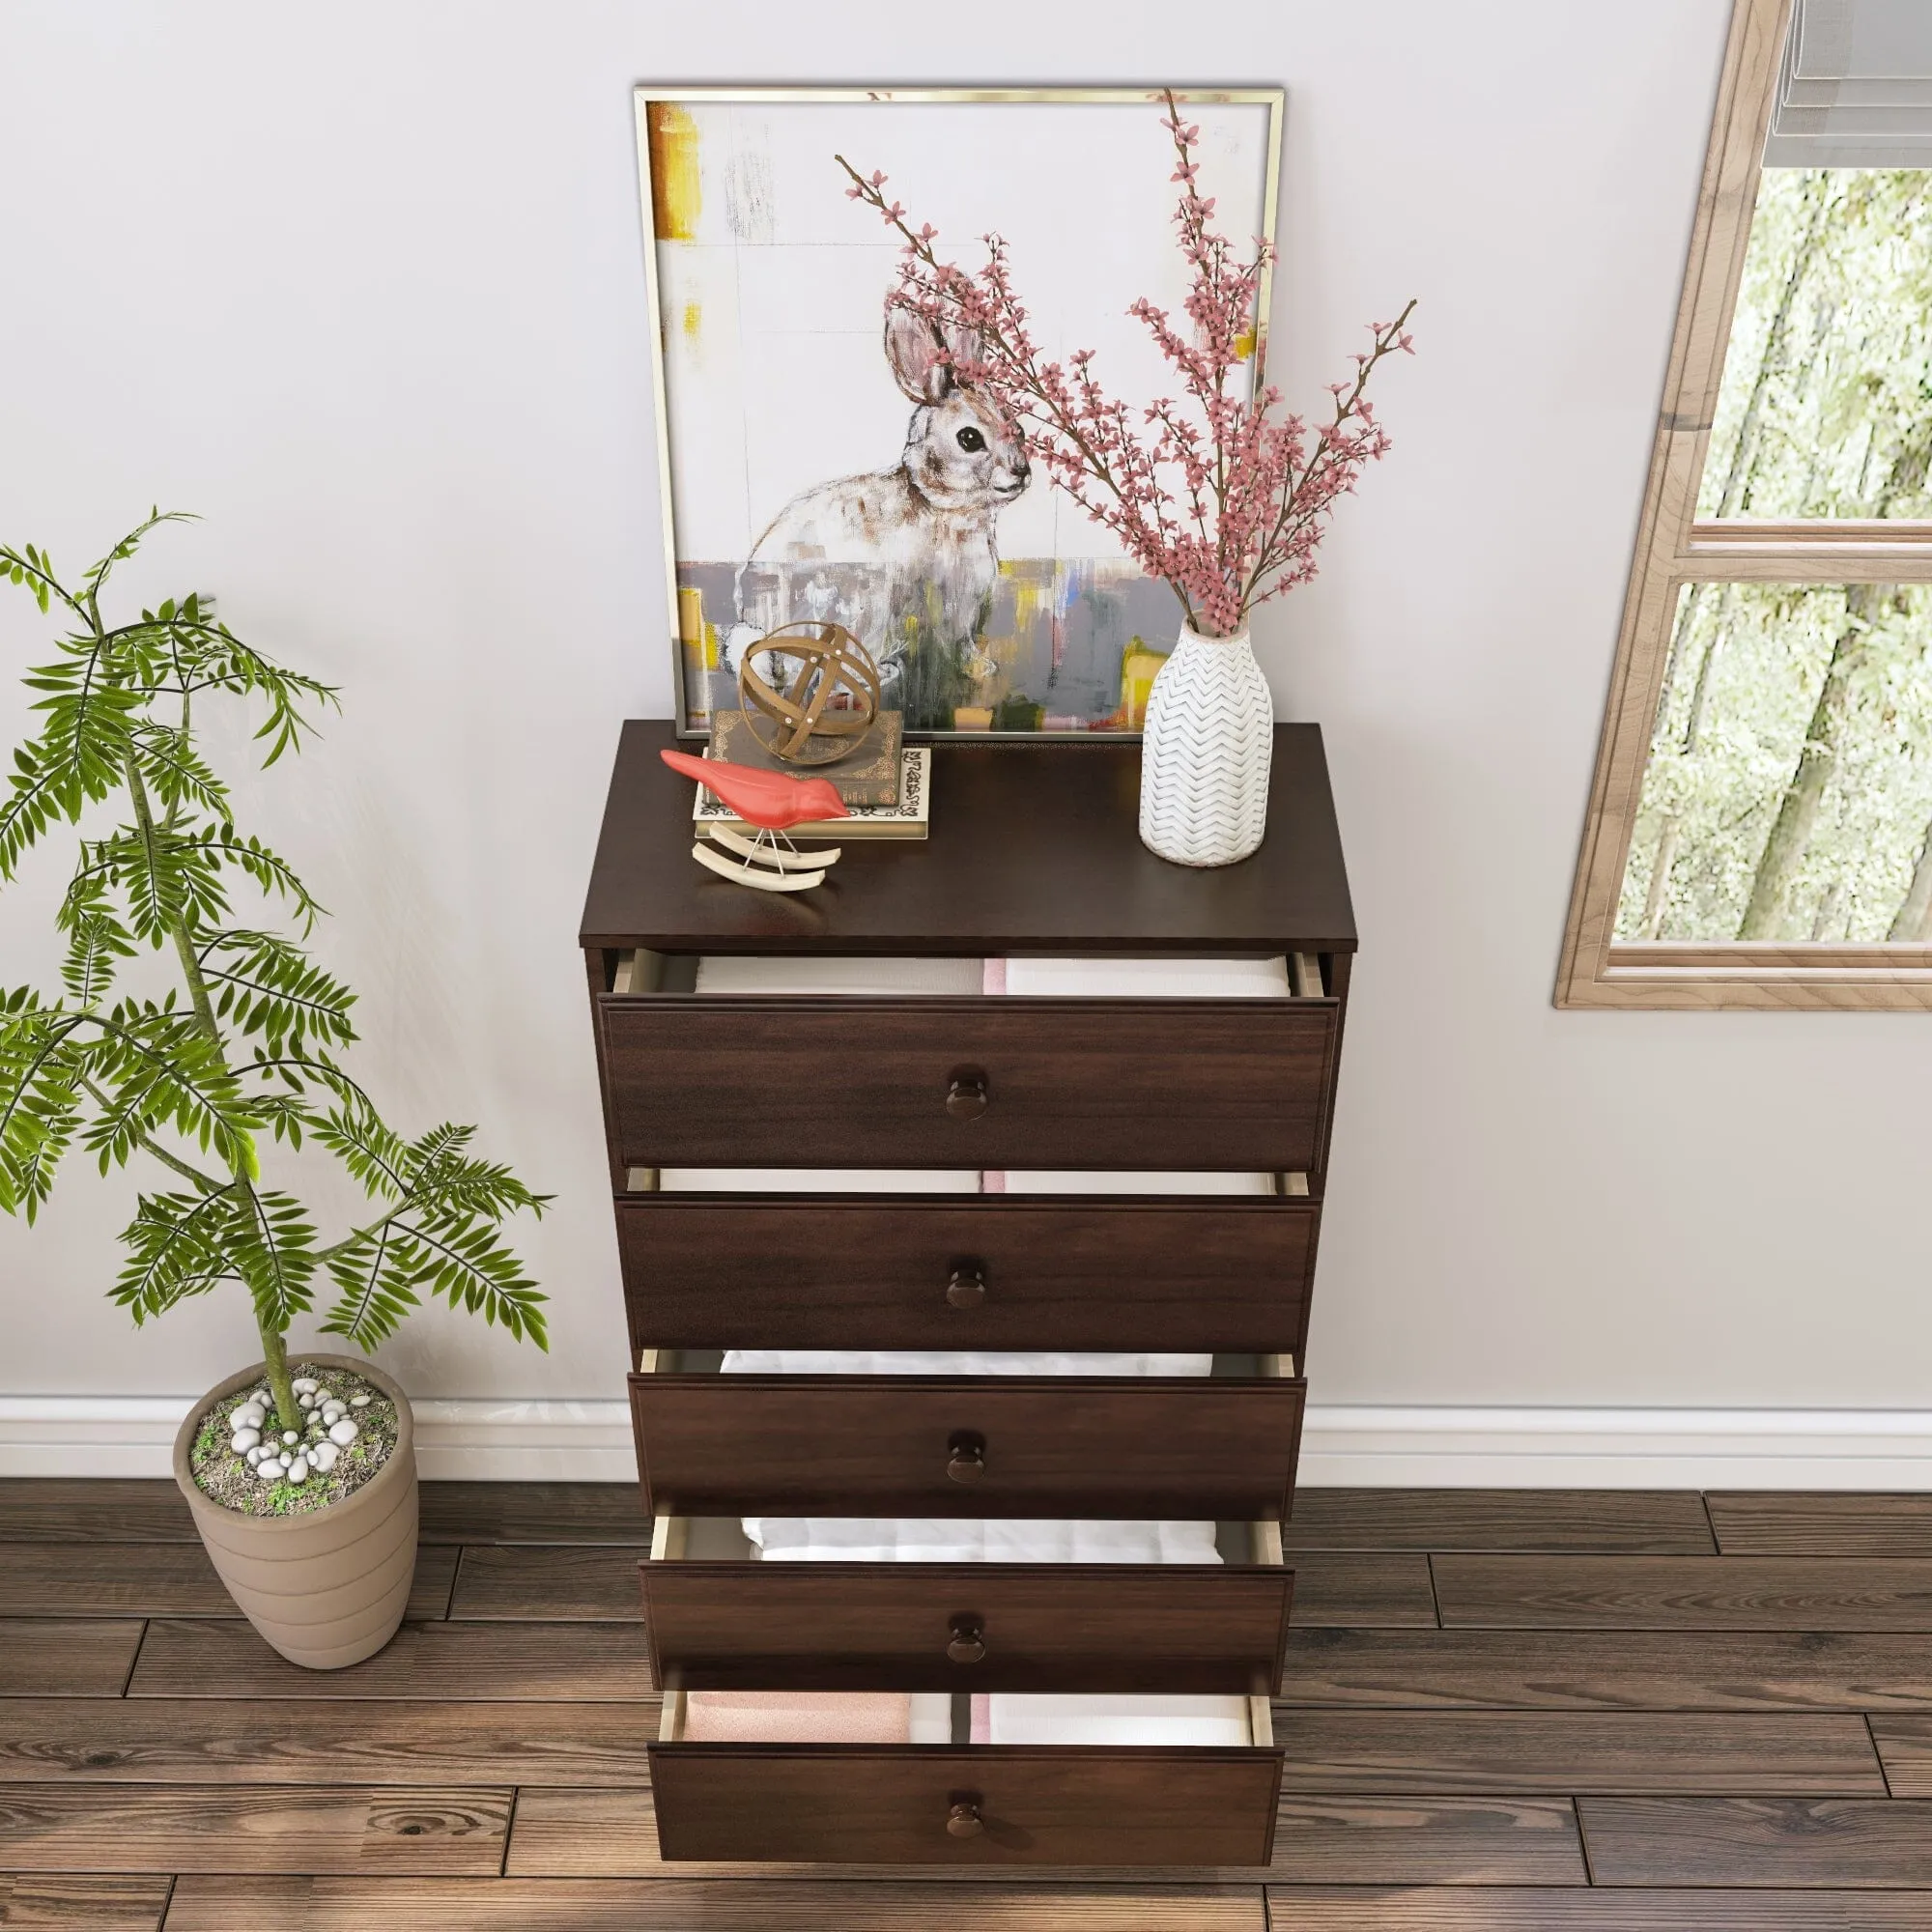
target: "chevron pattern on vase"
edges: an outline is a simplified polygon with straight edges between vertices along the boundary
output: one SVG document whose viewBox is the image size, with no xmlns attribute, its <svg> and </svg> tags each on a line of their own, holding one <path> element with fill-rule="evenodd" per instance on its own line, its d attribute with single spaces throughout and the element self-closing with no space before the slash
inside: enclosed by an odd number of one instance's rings
<svg viewBox="0 0 1932 1932">
<path fill-rule="evenodd" d="M 1144 725 L 1139 825 L 1141 839 L 1152 852 L 1175 863 L 1199 867 L 1222 866 L 1244 859 L 1260 846 L 1265 828 L 1273 730 L 1272 696 L 1254 657 L 1247 631 L 1226 639 L 1207 639 L 1188 626 L 1151 685 Z"/>
</svg>

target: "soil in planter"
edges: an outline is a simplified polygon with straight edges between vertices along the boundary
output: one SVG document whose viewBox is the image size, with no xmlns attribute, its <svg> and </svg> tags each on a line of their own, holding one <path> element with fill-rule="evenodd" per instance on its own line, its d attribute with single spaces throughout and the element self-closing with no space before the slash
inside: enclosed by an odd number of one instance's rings
<svg viewBox="0 0 1932 1932">
<path fill-rule="evenodd" d="M 215 1503 L 251 1517 L 290 1517 L 310 1514 L 345 1499 L 374 1477 L 386 1463 L 397 1442 L 398 1419 L 394 1404 L 381 1389 L 355 1372 L 298 1360 L 290 1364 L 299 1399 L 308 1403 L 297 1443 L 284 1442 L 265 1375 L 256 1385 L 226 1396 L 200 1417 L 188 1462 L 197 1486 Z M 261 1466 L 270 1456 L 279 1460 L 267 1474 Z M 248 1420 L 256 1411 L 263 1417 L 258 1426 Z M 353 1423 L 353 1438 L 340 1440 Z"/>
</svg>

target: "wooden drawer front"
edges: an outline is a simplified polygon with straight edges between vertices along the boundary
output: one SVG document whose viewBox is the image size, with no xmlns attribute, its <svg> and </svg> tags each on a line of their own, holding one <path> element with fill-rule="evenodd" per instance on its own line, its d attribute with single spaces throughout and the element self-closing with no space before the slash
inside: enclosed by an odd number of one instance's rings
<svg viewBox="0 0 1932 1932">
<path fill-rule="evenodd" d="M 1285 1520 L 1292 1492 L 1305 1393 L 1300 1379 L 1234 1378 L 790 1377 L 643 1374 L 630 1378 L 646 1507 L 652 1514 Z M 975 1480 L 959 1480 L 979 1447 L 983 1467 Z"/>
<path fill-rule="evenodd" d="M 1270 1858 L 1283 1754 L 1279 1750 L 1202 1747 L 811 1746 L 668 1743 L 649 1747 L 650 1772 L 661 1853 L 664 1859 L 959 1865 L 1265 1865 Z M 976 1836 L 953 1836 L 948 1819 L 958 1804 L 972 1804 L 984 1824 Z"/>
<path fill-rule="evenodd" d="M 637 1194 L 619 1200 L 617 1218 L 634 1353 L 647 1348 L 1090 1350 L 1301 1353 L 1319 1205 L 1305 1198 L 1211 1197 L 1163 1206 L 1134 1200 L 1107 1206 L 1075 1197 L 915 1196 L 838 1201 L 810 1196 L 696 1197 Z"/>
<path fill-rule="evenodd" d="M 1331 999 L 1201 1001 L 789 998 L 604 995 L 599 1002 L 608 1088 L 620 1165 L 1126 1168 L 1306 1172 L 1317 1167 L 1329 1089 L 1337 1006 Z M 967 1116 L 953 1083 L 984 1080 L 985 1110 Z"/>
<path fill-rule="evenodd" d="M 1191 1565 L 664 1561 L 640 1565 L 648 1634 L 657 1683 L 691 1690 L 780 1690 L 1272 1694 L 1278 1692 L 1293 1577 L 1285 1568 Z"/>
</svg>

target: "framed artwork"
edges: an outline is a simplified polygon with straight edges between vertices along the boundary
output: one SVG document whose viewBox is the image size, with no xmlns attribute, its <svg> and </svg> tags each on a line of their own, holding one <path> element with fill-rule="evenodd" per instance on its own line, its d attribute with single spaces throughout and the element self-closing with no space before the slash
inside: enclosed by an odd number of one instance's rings
<svg viewBox="0 0 1932 1932">
<path fill-rule="evenodd" d="M 683 736 L 705 736 L 714 713 L 736 705 L 736 668 L 748 644 L 785 622 L 830 618 L 855 633 L 880 663 L 885 706 L 900 711 L 907 733 L 956 735 L 1137 733 L 1152 677 L 1179 632 L 1178 600 L 1056 488 L 946 367 L 916 323 L 886 311 L 900 254 L 898 240 L 848 191 L 844 160 L 867 177 L 879 170 L 951 258 L 977 267 L 989 230 L 1005 237 L 1037 338 L 1055 357 L 1087 348 L 1114 389 L 1151 398 L 1171 391 L 1173 376 L 1129 305 L 1138 296 L 1183 315 L 1187 268 L 1176 242 L 1173 153 L 1157 90 L 640 89 L 636 99 L 678 724 Z M 1216 226 L 1237 242 L 1273 235 L 1284 96 L 1278 89 L 1177 92 L 1200 130 L 1201 191 L 1216 199 Z M 1248 380 L 1260 381 L 1268 303 L 1263 281 Z"/>
</svg>

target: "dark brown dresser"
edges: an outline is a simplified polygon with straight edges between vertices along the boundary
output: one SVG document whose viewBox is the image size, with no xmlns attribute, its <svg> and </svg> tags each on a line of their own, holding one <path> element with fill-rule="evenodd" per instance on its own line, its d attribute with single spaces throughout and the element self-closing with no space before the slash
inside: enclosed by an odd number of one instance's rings
<svg viewBox="0 0 1932 1932">
<path fill-rule="evenodd" d="M 581 933 L 588 973 L 626 1301 L 639 1466 L 656 1535 L 640 1581 L 665 1716 L 650 1760 L 665 1858 L 1001 1866 L 1261 1865 L 1270 1857 L 1280 1768 L 1266 1699 L 1278 1687 L 1293 1587 L 1279 1530 L 1292 1506 L 1305 1392 L 1306 1333 L 1355 926 L 1318 727 L 1277 725 L 1267 840 L 1240 866 L 1192 871 L 1150 855 L 1136 838 L 1137 746 L 986 744 L 935 747 L 930 839 L 850 843 L 823 888 L 790 897 L 719 881 L 690 860 L 692 786 L 661 763 L 668 724 L 625 724 Z M 699 961 L 743 957 L 1287 960 L 1280 998 L 1173 998 L 699 991 Z M 1211 1521 L 1219 1563 L 756 1561 L 737 1523 L 763 1518 Z M 950 1697 L 951 1743 L 701 1742 L 683 1735 L 691 1692 L 887 1691 Z M 978 1693 L 1220 1696 L 1248 1714 L 1239 1743 L 968 1743 L 964 1711 Z M 833 1191 L 809 1186 L 707 1191 L 661 1182 L 696 1169 L 1231 1174 L 1267 1178 L 1249 1193 Z M 1211 1375 L 721 1374 L 731 1350 L 1177 1352 L 1213 1359 Z"/>
</svg>

